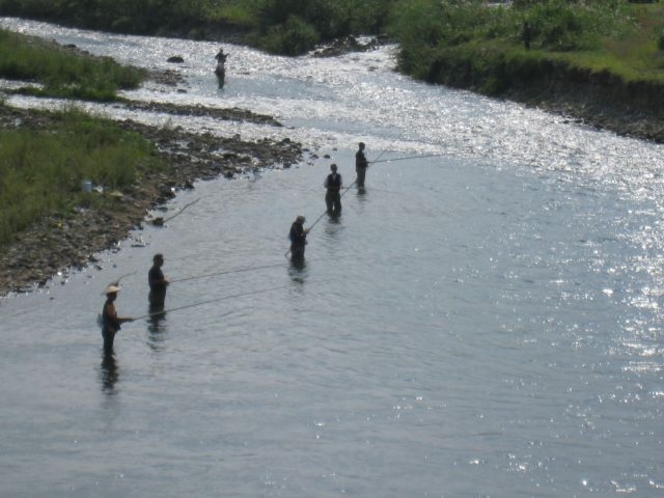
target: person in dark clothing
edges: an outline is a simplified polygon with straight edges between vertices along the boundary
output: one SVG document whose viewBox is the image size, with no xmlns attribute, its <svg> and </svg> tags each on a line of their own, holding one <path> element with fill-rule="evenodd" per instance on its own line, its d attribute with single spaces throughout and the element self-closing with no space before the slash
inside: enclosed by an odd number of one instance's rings
<svg viewBox="0 0 664 498">
<path fill-rule="evenodd" d="M 215 69 L 215 73 L 217 77 L 218 81 L 218 85 L 220 89 L 223 88 L 225 81 L 225 63 L 227 59 L 228 55 L 224 53 L 223 48 L 221 48 L 215 58 L 217 60 L 217 64 Z"/>
<path fill-rule="evenodd" d="M 365 180 L 366 170 L 368 166 L 368 162 L 364 153 L 365 145 L 363 142 L 359 142 L 358 150 L 356 153 L 355 158 L 357 178 L 357 183 L 358 187 L 364 187 Z"/>
<path fill-rule="evenodd" d="M 155 311 L 163 310 L 165 300 L 166 292 L 169 282 L 165 277 L 161 268 L 164 262 L 164 258 L 162 254 L 155 254 L 153 258 L 153 265 L 149 271 L 148 276 L 148 281 L 150 290 L 149 295 L 149 301 L 151 309 Z"/>
<path fill-rule="evenodd" d="M 226 61 L 228 54 L 225 54 L 223 48 L 221 48 L 215 57 L 215 58 L 218 62 L 219 63 L 224 64 Z"/>
<path fill-rule="evenodd" d="M 304 259 L 305 247 L 307 243 L 306 239 L 309 229 L 305 229 L 303 225 L 306 220 L 305 217 L 300 215 L 296 219 L 291 226 L 289 237 L 291 242 L 291 246 L 290 250 L 291 254 L 291 260 L 294 262 L 302 262 Z"/>
<path fill-rule="evenodd" d="M 103 345 L 105 353 L 109 353 L 113 351 L 113 346 L 115 334 L 121 329 L 121 324 L 127 322 L 133 321 L 133 318 L 125 317 L 118 317 L 117 314 L 114 303 L 120 290 L 119 286 L 109 285 L 105 291 L 106 297 L 106 301 L 103 307 L 101 318 L 102 324 L 102 329 Z"/>
<path fill-rule="evenodd" d="M 324 184 L 325 188 L 327 189 L 325 198 L 328 214 L 337 216 L 341 214 L 341 198 L 340 191 L 342 187 L 342 179 L 341 175 L 337 173 L 337 165 L 335 164 L 330 165 L 331 173 L 326 178 Z"/>
<path fill-rule="evenodd" d="M 525 49 L 528 50 L 530 49 L 530 45 L 532 38 L 532 28 L 529 22 L 524 22 L 523 31 L 523 35 L 522 33 Z"/>
</svg>

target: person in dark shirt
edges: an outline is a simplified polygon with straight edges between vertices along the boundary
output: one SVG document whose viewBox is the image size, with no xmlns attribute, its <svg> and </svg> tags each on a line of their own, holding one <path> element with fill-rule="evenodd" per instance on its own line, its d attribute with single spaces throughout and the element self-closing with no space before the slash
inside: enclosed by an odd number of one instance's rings
<svg viewBox="0 0 664 498">
<path fill-rule="evenodd" d="M 326 178 L 324 184 L 326 191 L 325 199 L 327 207 L 327 213 L 336 216 L 341 215 L 341 198 L 340 191 L 342 187 L 342 179 L 341 175 L 337 173 L 337 165 L 335 164 L 330 165 L 331 173 Z"/>
<path fill-rule="evenodd" d="M 148 281 L 150 290 L 149 295 L 149 303 L 152 310 L 157 311 L 163 310 L 166 294 L 166 292 L 169 282 L 164 275 L 162 269 L 161 269 L 164 263 L 164 258 L 162 254 L 155 254 L 153 258 L 153 265 L 150 269 L 148 275 Z"/>
<path fill-rule="evenodd" d="M 289 236 L 291 243 L 291 260 L 294 262 L 302 262 L 304 258 L 305 247 L 307 243 L 306 239 L 309 229 L 305 229 L 303 225 L 306 220 L 305 216 L 299 215 L 291 226 Z"/>
<path fill-rule="evenodd" d="M 224 53 L 223 48 L 221 48 L 215 57 L 217 64 L 215 69 L 215 73 L 218 79 L 219 88 L 223 87 L 225 80 L 225 63 L 227 59 L 228 55 Z"/>
<path fill-rule="evenodd" d="M 532 37 L 532 27 L 530 23 L 526 21 L 524 23 L 522 37 L 523 37 L 524 45 L 526 50 L 529 50 L 530 48 Z"/>
<path fill-rule="evenodd" d="M 120 288 L 114 285 L 110 285 L 105 289 L 106 301 L 103 307 L 101 318 L 102 324 L 103 347 L 105 353 L 111 353 L 113 350 L 114 339 L 115 335 L 121 328 L 122 323 L 133 321 L 133 318 L 125 317 L 118 317 L 114 303 Z"/>
<path fill-rule="evenodd" d="M 215 58 L 218 62 L 223 64 L 224 63 L 226 62 L 228 54 L 225 54 L 223 48 L 221 48 L 215 57 Z"/>
<path fill-rule="evenodd" d="M 355 156 L 356 162 L 357 183 L 358 187 L 364 187 L 365 180 L 366 170 L 368 166 L 368 162 L 364 153 L 365 145 L 363 142 L 359 142 L 358 149 Z"/>
</svg>

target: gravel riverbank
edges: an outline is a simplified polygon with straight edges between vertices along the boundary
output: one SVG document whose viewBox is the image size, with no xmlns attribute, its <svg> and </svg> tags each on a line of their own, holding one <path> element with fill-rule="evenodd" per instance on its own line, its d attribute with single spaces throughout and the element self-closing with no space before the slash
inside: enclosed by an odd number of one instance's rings
<svg viewBox="0 0 664 498">
<path fill-rule="evenodd" d="M 180 129 L 148 126 L 130 120 L 117 123 L 122 127 L 139 133 L 158 147 L 160 153 L 173 167 L 169 173 L 143 174 L 141 182 L 121 192 L 94 192 L 93 195 L 109 195 L 118 208 L 110 210 L 78 209 L 73 217 L 49 216 L 22 233 L 15 242 L 0 251 L 0 296 L 18 292 L 27 292 L 51 285 L 64 283 L 71 272 L 89 265 L 101 265 L 94 255 L 102 251 L 114 249 L 134 229 L 139 229 L 146 223 L 160 223 L 160 217 L 148 217 L 149 213 L 175 196 L 178 190 L 192 188 L 195 180 L 209 180 L 222 176 L 228 178 L 256 169 L 288 167 L 303 160 L 306 153 L 301 144 L 286 139 L 279 141 L 265 139 L 254 142 L 245 141 L 238 137 L 217 137 L 210 134 L 193 134 Z M 236 108 L 211 110 L 198 106 L 181 106 L 158 104 L 128 104 L 128 106 L 154 107 L 160 112 L 176 113 L 182 115 L 209 115 L 217 119 L 247 121 L 274 126 L 282 126 L 272 117 Z M 0 127 L 48 128 L 50 122 L 49 113 L 18 109 L 0 105 Z M 213 153 L 220 150 L 225 151 L 221 155 Z"/>
</svg>

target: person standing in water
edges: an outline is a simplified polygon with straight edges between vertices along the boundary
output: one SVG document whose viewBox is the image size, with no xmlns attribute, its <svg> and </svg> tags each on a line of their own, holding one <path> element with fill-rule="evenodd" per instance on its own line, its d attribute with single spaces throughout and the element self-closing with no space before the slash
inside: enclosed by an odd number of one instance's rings
<svg viewBox="0 0 664 498">
<path fill-rule="evenodd" d="M 110 285 L 105 289 L 106 301 L 103 307 L 101 318 L 102 320 L 102 332 L 104 352 L 108 354 L 113 351 L 114 338 L 116 333 L 121 329 L 121 324 L 133 321 L 133 318 L 125 317 L 118 317 L 114 303 L 120 288 L 114 285 Z"/>
<path fill-rule="evenodd" d="M 325 199 L 327 207 L 327 213 L 334 216 L 339 216 L 341 213 L 341 204 L 340 197 L 341 199 L 340 191 L 342 187 L 342 179 L 341 175 L 337 173 L 337 165 L 335 164 L 330 165 L 331 173 L 326 178 L 324 185 L 327 190 Z"/>
<path fill-rule="evenodd" d="M 215 57 L 217 64 L 215 69 L 215 73 L 218 80 L 218 84 L 219 88 L 223 88 L 225 81 L 225 64 L 228 54 L 224 54 L 223 48 L 221 48 Z"/>
<path fill-rule="evenodd" d="M 221 48 L 215 57 L 215 59 L 219 62 L 217 63 L 225 64 L 228 54 L 225 54 L 223 48 Z"/>
<path fill-rule="evenodd" d="M 355 155 L 355 159 L 357 178 L 356 182 L 358 187 L 364 187 L 365 180 L 366 170 L 368 166 L 368 162 L 364 153 L 365 145 L 363 142 L 359 142 L 358 146 L 358 150 Z"/>
<path fill-rule="evenodd" d="M 154 255 L 153 260 L 153 265 L 150 269 L 148 275 L 148 281 L 150 290 L 149 295 L 149 302 L 151 310 L 156 311 L 161 311 L 164 307 L 166 292 L 169 282 L 164 275 L 162 269 L 164 262 L 163 254 L 159 253 Z"/>
<path fill-rule="evenodd" d="M 303 225 L 306 220 L 305 216 L 299 215 L 291 226 L 289 237 L 291 242 L 291 246 L 290 250 L 291 254 L 291 259 L 293 262 L 300 263 L 304 260 L 305 247 L 307 243 L 306 239 L 309 229 L 305 229 Z"/>
</svg>

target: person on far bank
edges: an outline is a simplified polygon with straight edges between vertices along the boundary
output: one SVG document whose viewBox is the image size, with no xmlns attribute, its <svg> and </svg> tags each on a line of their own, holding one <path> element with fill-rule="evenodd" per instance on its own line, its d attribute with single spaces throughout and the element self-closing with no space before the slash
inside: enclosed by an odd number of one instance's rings
<svg viewBox="0 0 664 498">
<path fill-rule="evenodd" d="M 325 188 L 327 189 L 325 199 L 327 207 L 327 213 L 334 216 L 339 216 L 341 213 L 341 198 L 340 191 L 342 187 L 342 179 L 341 175 L 337 173 L 337 165 L 335 164 L 330 165 L 331 173 L 326 178 L 324 184 Z"/>
<path fill-rule="evenodd" d="M 153 311 L 161 311 L 164 307 L 166 292 L 169 282 L 161 269 L 164 263 L 164 259 L 163 254 L 159 253 L 154 255 L 153 260 L 153 265 L 150 269 L 148 275 L 148 281 L 150 290 L 149 295 L 149 302 L 150 306 Z"/>
<path fill-rule="evenodd" d="M 365 180 L 366 170 L 368 166 L 368 162 L 364 153 L 365 145 L 363 142 L 359 142 L 358 146 L 358 150 L 355 155 L 355 159 L 357 178 L 356 182 L 358 187 L 364 187 Z"/>
<path fill-rule="evenodd" d="M 121 328 L 121 324 L 133 321 L 133 318 L 125 317 L 118 317 L 116 309 L 114 304 L 120 289 L 118 286 L 110 285 L 105 289 L 106 301 L 103 307 L 101 318 L 102 318 L 102 327 L 103 347 L 105 353 L 112 353 L 115 335 Z"/>
<path fill-rule="evenodd" d="M 528 49 L 529 51 L 532 38 L 532 28 L 530 23 L 526 21 L 527 22 L 524 22 L 522 37 L 523 35 L 524 46 L 527 51 Z"/>
<path fill-rule="evenodd" d="M 305 247 L 307 243 L 306 238 L 310 229 L 305 229 L 303 225 L 306 220 L 305 216 L 299 215 L 291 226 L 289 237 L 291 242 L 291 246 L 290 250 L 291 254 L 291 261 L 298 263 L 303 262 L 304 259 Z"/>
</svg>

